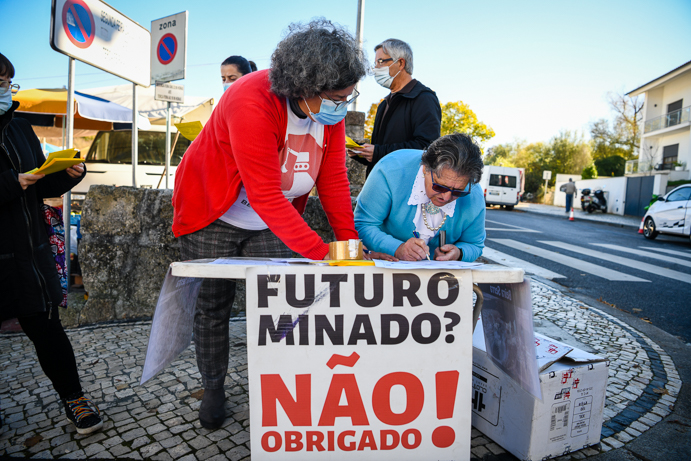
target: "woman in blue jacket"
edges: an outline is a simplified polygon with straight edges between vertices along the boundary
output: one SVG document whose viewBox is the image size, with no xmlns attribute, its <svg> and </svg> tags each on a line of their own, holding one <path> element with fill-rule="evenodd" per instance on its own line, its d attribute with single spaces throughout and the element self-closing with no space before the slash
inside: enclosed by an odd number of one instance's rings
<svg viewBox="0 0 691 461">
<path fill-rule="evenodd" d="M 477 185 L 481 178 L 483 166 L 480 148 L 465 134 L 451 134 L 438 139 L 431 144 L 427 150 L 399 150 L 396 155 L 386 156 L 376 165 L 368 178 L 358 199 L 355 211 L 355 227 L 368 250 L 389 254 L 401 260 L 415 261 L 425 259 L 431 254 L 435 260 L 460 260 L 470 262 L 481 256 L 485 238 L 485 206 L 483 192 Z M 439 234 L 443 230 L 446 235 L 446 244 L 440 247 Z"/>
</svg>

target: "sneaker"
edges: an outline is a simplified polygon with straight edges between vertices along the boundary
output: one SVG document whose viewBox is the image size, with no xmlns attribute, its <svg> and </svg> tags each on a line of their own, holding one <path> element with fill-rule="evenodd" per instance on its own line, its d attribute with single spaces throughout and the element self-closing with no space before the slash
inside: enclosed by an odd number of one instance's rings
<svg viewBox="0 0 691 461">
<path fill-rule="evenodd" d="M 103 428 L 103 423 L 98 408 L 90 400 L 83 396 L 73 399 L 63 399 L 67 418 L 70 421 L 74 424 L 79 434 L 89 434 Z"/>
</svg>

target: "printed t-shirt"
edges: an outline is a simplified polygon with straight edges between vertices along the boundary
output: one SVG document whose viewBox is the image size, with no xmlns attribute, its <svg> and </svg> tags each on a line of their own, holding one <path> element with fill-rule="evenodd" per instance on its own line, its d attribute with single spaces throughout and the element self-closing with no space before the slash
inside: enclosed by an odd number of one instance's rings
<svg viewBox="0 0 691 461">
<path fill-rule="evenodd" d="M 289 200 L 308 194 L 314 186 L 319 170 L 323 155 L 324 126 L 312 120 L 308 117 L 301 119 L 292 111 L 289 101 L 286 105 L 288 123 L 287 123 L 285 144 L 283 150 L 279 152 L 279 159 L 281 166 L 281 189 L 285 197 Z M 219 219 L 234 226 L 244 229 L 253 230 L 262 230 L 268 227 L 251 206 L 243 185 L 235 202 Z"/>
</svg>

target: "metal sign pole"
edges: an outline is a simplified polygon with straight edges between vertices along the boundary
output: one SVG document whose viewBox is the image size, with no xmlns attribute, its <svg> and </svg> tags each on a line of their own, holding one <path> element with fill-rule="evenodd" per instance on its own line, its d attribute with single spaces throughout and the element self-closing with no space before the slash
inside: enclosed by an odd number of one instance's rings
<svg viewBox="0 0 691 461">
<path fill-rule="evenodd" d="M 169 189 L 170 164 L 171 150 L 171 144 L 170 140 L 171 136 L 171 102 L 167 100 L 166 130 L 165 147 L 165 188 Z"/>
<path fill-rule="evenodd" d="M 363 45 L 364 16 L 364 8 L 365 0 L 358 0 L 358 7 L 356 27 L 356 39 L 360 48 L 362 51 Z M 358 100 L 356 99 L 353 104 L 353 110 L 358 112 Z M 356 84 L 356 89 L 359 89 L 360 83 Z"/>
<path fill-rule="evenodd" d="M 70 56 L 68 68 L 68 81 L 67 104 L 66 117 L 67 121 L 66 134 L 66 146 L 68 149 L 73 147 L 74 123 L 74 93 L 75 71 L 75 59 Z M 63 203 L 63 214 L 65 245 L 65 265 L 67 281 L 67 290 L 69 291 L 71 279 L 70 277 L 71 271 L 71 191 L 64 194 Z"/>
<path fill-rule="evenodd" d="M 133 82 L 132 92 L 133 96 L 132 113 L 132 128 L 131 132 L 132 136 L 132 154 L 132 186 L 136 188 L 138 187 L 137 182 L 137 177 L 136 173 L 138 162 L 138 143 L 137 110 L 138 106 L 137 99 L 137 84 Z"/>
</svg>

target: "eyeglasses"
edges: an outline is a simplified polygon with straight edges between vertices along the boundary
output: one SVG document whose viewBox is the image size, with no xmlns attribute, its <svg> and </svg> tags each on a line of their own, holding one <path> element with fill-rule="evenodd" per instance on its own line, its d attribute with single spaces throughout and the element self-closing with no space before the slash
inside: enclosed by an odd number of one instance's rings
<svg viewBox="0 0 691 461">
<path fill-rule="evenodd" d="M 355 88 L 350 98 L 345 101 L 334 101 L 328 94 L 324 93 L 329 101 L 330 101 L 335 104 L 336 108 L 335 110 L 337 111 L 344 107 L 344 108 L 351 104 L 358 97 L 360 93 Z M 323 99 L 320 94 L 320 98 L 323 102 L 325 100 Z"/>
<path fill-rule="evenodd" d="M 6 94 L 9 89 L 13 93 L 11 94 L 15 94 L 19 91 L 20 87 L 18 84 L 12 84 L 10 81 L 0 80 L 0 94 Z"/>
<path fill-rule="evenodd" d="M 451 192 L 451 195 L 455 197 L 463 197 L 468 195 L 471 191 L 471 183 L 469 180 L 467 187 L 467 191 L 463 190 L 454 189 L 438 184 L 434 180 L 434 174 L 435 173 L 431 172 L 432 180 L 432 189 L 436 192 L 440 193 L 444 193 Z"/>
<path fill-rule="evenodd" d="M 380 65 L 386 62 L 393 61 L 393 58 L 381 59 L 382 58 L 375 60 L 375 66 Z"/>
</svg>

